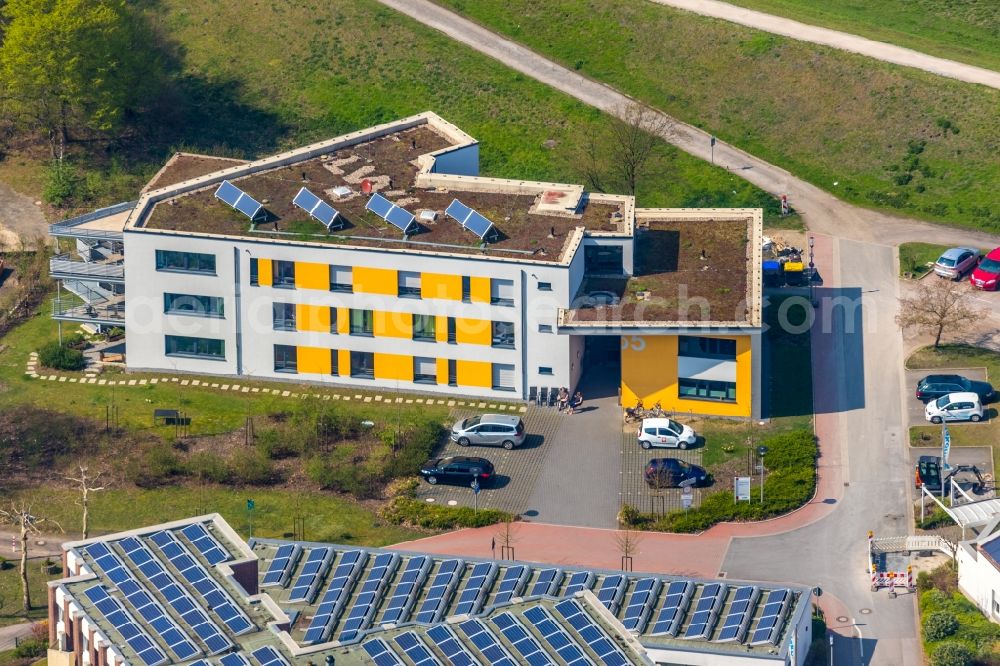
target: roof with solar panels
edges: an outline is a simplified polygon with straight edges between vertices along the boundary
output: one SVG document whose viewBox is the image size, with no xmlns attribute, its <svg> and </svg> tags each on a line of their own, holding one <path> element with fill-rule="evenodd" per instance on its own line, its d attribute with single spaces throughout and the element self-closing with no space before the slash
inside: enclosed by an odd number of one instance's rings
<svg viewBox="0 0 1000 666">
<path fill-rule="evenodd" d="M 216 171 L 200 163 L 190 170 L 187 161 L 208 159 L 203 156 L 176 155 L 143 192 L 126 225 L 126 230 L 253 238 L 263 241 L 340 244 L 396 250 L 481 255 L 511 260 L 566 262 L 574 255 L 584 233 L 631 236 L 634 229 L 634 202 L 632 196 L 586 193 L 581 185 L 479 177 L 479 145 L 474 139 L 435 114 L 428 112 L 251 162 L 211 162 Z"/>
<path fill-rule="evenodd" d="M 675 652 L 745 656 L 785 663 L 789 635 L 809 614 L 811 589 L 732 581 L 714 581 L 508 561 L 485 560 L 339 545 L 259 539 L 246 544 L 218 514 L 64 545 L 67 569 L 75 577 L 53 582 L 59 605 L 69 602 L 97 632 L 100 644 L 112 650 L 118 663 L 139 666 L 178 664 L 205 666 L 286 666 L 327 663 L 402 666 L 445 664 L 475 665 L 652 664 L 650 657 Z"/>
</svg>

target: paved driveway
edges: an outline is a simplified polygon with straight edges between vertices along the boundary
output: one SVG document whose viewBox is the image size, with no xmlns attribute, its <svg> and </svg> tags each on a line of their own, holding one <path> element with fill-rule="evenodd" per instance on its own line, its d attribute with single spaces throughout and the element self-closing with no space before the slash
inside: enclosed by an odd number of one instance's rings
<svg viewBox="0 0 1000 666">
<path fill-rule="evenodd" d="M 638 443 L 635 424 L 628 424 L 622 433 L 621 460 L 621 503 L 631 505 L 643 512 L 662 514 L 683 508 L 681 489 L 651 489 L 644 480 L 644 470 L 647 463 L 654 458 L 676 458 L 697 465 L 702 465 L 702 447 L 683 450 L 676 448 L 652 448 L 644 451 Z M 692 489 L 692 506 L 699 506 L 704 493 L 715 491 L 717 487 Z"/>
<path fill-rule="evenodd" d="M 930 424 L 925 420 L 925 404 L 913 396 L 918 381 L 929 374 L 958 374 L 974 380 L 988 381 L 986 368 L 973 368 L 937 369 L 930 370 L 924 369 L 906 370 L 905 377 L 904 394 L 908 408 L 908 423 L 910 427 Z"/>
</svg>

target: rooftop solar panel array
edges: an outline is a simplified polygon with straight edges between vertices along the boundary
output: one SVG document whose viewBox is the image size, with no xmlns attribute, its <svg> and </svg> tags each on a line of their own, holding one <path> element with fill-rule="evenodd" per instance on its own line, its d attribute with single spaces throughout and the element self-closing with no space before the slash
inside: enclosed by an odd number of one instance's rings
<svg viewBox="0 0 1000 666">
<path fill-rule="evenodd" d="M 331 634 L 333 627 L 349 597 L 355 581 L 368 558 L 368 552 L 359 550 L 344 551 L 334 570 L 329 585 L 311 622 L 305 633 L 304 642 L 308 644 L 313 644 L 325 642 Z"/>
<path fill-rule="evenodd" d="M 401 648 L 408 659 L 416 666 L 441 666 L 441 663 L 432 653 L 421 638 L 415 632 L 406 632 L 395 637 L 396 644 Z"/>
<path fill-rule="evenodd" d="M 605 577 L 602 581 L 601 585 L 597 592 L 597 599 L 613 614 L 617 614 L 628 583 L 628 578 L 623 575 L 613 575 Z"/>
<path fill-rule="evenodd" d="M 498 627 L 503 635 L 520 654 L 529 666 L 553 666 L 555 663 L 518 619 L 512 614 L 505 612 L 491 618 L 494 624 Z"/>
<path fill-rule="evenodd" d="M 260 666 L 288 666 L 288 662 L 282 656 L 273 646 L 264 646 L 252 651 L 251 655 L 256 659 Z"/>
<path fill-rule="evenodd" d="M 582 648 L 569 635 L 544 607 L 535 606 L 524 611 L 523 616 L 541 635 L 544 640 L 554 649 L 559 657 L 569 666 L 588 666 L 594 664 L 585 654 Z"/>
<path fill-rule="evenodd" d="M 452 615 L 462 615 L 478 613 L 496 577 L 497 571 L 497 564 L 490 562 L 476 564 L 473 569 L 459 598 L 458 602 L 452 611 Z"/>
<path fill-rule="evenodd" d="M 298 544 L 285 544 L 279 547 L 275 555 L 272 559 L 261 583 L 261 587 L 265 587 L 278 586 L 285 587 L 287 584 L 294 566 L 297 562 L 302 550 Z"/>
<path fill-rule="evenodd" d="M 117 600 L 111 597 L 103 585 L 96 585 L 83 592 L 108 622 L 112 626 L 121 634 L 130 648 L 134 650 L 145 666 L 157 666 L 168 661 L 167 657 L 153 641 L 150 637 Z"/>
<path fill-rule="evenodd" d="M 532 587 L 530 595 L 533 596 L 545 595 L 554 596 L 562 582 L 563 578 L 563 572 L 559 569 L 553 568 L 551 569 L 544 569 L 539 572 L 535 582 Z"/>
<path fill-rule="evenodd" d="M 339 212 L 305 187 L 302 187 L 293 199 L 293 204 L 305 211 L 316 220 L 325 226 L 328 231 L 332 229 L 339 228 L 343 226 L 339 219 Z"/>
<path fill-rule="evenodd" d="M 417 225 L 413 214 L 385 199 L 382 195 L 374 193 L 366 204 L 366 209 L 374 213 L 402 231 L 405 234 L 412 233 Z"/>
<path fill-rule="evenodd" d="M 234 185 L 227 180 L 223 180 L 215 193 L 215 197 L 221 200 L 236 210 L 244 214 L 253 221 L 262 217 L 265 213 L 262 205 L 239 188 Z"/>
<path fill-rule="evenodd" d="M 426 556 L 416 556 L 409 559 L 403 572 L 388 602 L 382 617 L 381 622 L 385 624 L 396 624 L 407 620 L 413 605 L 427 577 L 433 562 L 431 558 Z"/>
<path fill-rule="evenodd" d="M 788 607 L 791 601 L 791 591 L 786 589 L 778 589 L 769 592 L 749 642 L 751 646 L 768 644 L 777 645 L 781 635 Z"/>
<path fill-rule="evenodd" d="M 721 607 L 724 601 L 727 589 L 726 585 L 717 583 L 703 585 L 695 610 L 682 638 L 687 639 L 707 639 L 714 627 Z"/>
<path fill-rule="evenodd" d="M 435 575 L 432 583 L 415 617 L 415 621 L 427 624 L 435 623 L 441 619 L 451 595 L 457 585 L 465 566 L 464 561 L 457 559 L 451 559 L 442 561 Z"/>
<path fill-rule="evenodd" d="M 101 568 L 108 579 L 113 581 L 133 609 L 163 640 L 169 649 L 182 661 L 190 659 L 202 652 L 194 644 L 188 635 L 166 613 L 159 603 L 145 587 L 110 549 L 105 543 L 97 542 L 88 547 L 87 551 Z"/>
<path fill-rule="evenodd" d="M 567 599 L 556 604 L 555 609 L 570 625 L 580 636 L 588 646 L 606 666 L 628 666 L 629 661 L 623 652 L 615 644 L 605 630 L 596 624 L 589 614 L 585 612 L 578 602 L 572 599 Z"/>
<path fill-rule="evenodd" d="M 126 555 L 151 584 L 167 601 L 170 606 L 185 623 L 207 646 L 209 654 L 221 653 L 232 646 L 231 642 L 218 627 L 200 608 L 192 597 L 142 541 L 134 537 L 128 537 L 119 542 Z"/>
<path fill-rule="evenodd" d="M 493 230 L 493 224 L 489 220 L 479 213 L 456 199 L 454 199 L 445 210 L 446 215 L 456 220 L 462 227 L 471 231 L 478 236 L 481 240 L 485 240 Z"/>
<path fill-rule="evenodd" d="M 576 572 L 572 574 L 565 590 L 563 596 L 568 597 L 586 589 L 589 590 L 593 585 L 596 578 L 595 574 L 591 571 Z"/>
<path fill-rule="evenodd" d="M 517 666 L 517 662 L 498 639 L 491 629 L 479 620 L 471 619 L 459 623 L 459 627 L 473 645 L 491 666 Z"/>
<path fill-rule="evenodd" d="M 626 630 L 635 633 L 642 633 L 646 628 L 653 607 L 657 600 L 661 585 L 660 578 L 644 578 L 637 581 L 628 600 L 622 622 Z"/>
<path fill-rule="evenodd" d="M 405 662 L 395 654 L 386 642 L 381 639 L 377 638 L 365 641 L 362 645 L 363 650 L 366 652 L 376 666 L 406 666 Z"/>
<path fill-rule="evenodd" d="M 305 563 L 302 567 L 289 595 L 288 601 L 294 603 L 301 602 L 312 603 L 318 591 L 322 579 L 330 568 L 334 555 L 334 549 L 327 547 L 317 547 L 309 550 Z"/>
<path fill-rule="evenodd" d="M 427 636 L 453 666 L 482 666 L 481 662 L 470 653 L 458 638 L 450 626 L 444 624 L 440 624 L 430 628 L 427 632 Z"/>
<path fill-rule="evenodd" d="M 154 534 L 149 538 L 160 550 L 170 563 L 204 600 L 203 606 L 210 608 L 234 634 L 239 635 L 254 630 L 254 626 L 225 590 L 210 576 L 202 565 L 195 560 L 185 545 L 181 543 L 171 531 L 165 530 Z"/>
<path fill-rule="evenodd" d="M 382 553 L 377 555 L 356 600 L 343 625 L 338 640 L 344 642 L 354 640 L 361 631 L 369 626 L 373 618 L 379 602 L 391 578 L 395 573 L 399 564 L 399 556 L 394 553 Z"/>
<path fill-rule="evenodd" d="M 521 594 L 531 574 L 531 568 L 524 565 L 510 566 L 505 571 L 493 600 L 493 605 L 500 605 L 510 603 L 511 600 Z"/>
<path fill-rule="evenodd" d="M 721 630 L 715 640 L 719 642 L 742 642 L 747 630 L 760 590 L 755 586 L 743 586 L 736 589 Z"/>
<path fill-rule="evenodd" d="M 651 635 L 655 636 L 659 635 L 676 636 L 680 628 L 683 617 L 688 607 L 696 585 L 691 581 L 673 581 L 668 584 L 665 598 L 653 627 Z"/>
<path fill-rule="evenodd" d="M 247 658 L 242 653 L 230 653 L 220 658 L 220 664 L 223 666 L 251 666 Z"/>
<path fill-rule="evenodd" d="M 195 523 L 184 527 L 181 531 L 183 535 L 189 539 L 195 548 L 206 560 L 212 566 L 231 559 L 231 556 L 208 531 L 202 524 Z"/>
</svg>

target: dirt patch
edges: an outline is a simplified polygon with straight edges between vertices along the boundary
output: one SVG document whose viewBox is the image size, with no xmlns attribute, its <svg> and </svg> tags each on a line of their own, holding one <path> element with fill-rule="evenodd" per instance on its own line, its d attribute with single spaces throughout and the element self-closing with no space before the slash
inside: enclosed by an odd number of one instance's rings
<svg viewBox="0 0 1000 666">
<path fill-rule="evenodd" d="M 20 249 L 22 243 L 29 243 L 36 238 L 48 236 L 48 224 L 41 209 L 35 205 L 33 199 L 18 192 L 5 183 L 0 182 L 0 250 L 7 249 Z"/>
<path fill-rule="evenodd" d="M 144 192 L 169 186 L 225 169 L 247 163 L 243 160 L 197 155 L 185 153 L 176 153 L 143 189 Z"/>
</svg>

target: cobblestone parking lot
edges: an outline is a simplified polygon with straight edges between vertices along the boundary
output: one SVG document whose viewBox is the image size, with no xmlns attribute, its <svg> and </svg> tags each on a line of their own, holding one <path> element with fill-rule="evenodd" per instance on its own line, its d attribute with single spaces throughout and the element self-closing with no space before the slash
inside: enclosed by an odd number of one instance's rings
<svg viewBox="0 0 1000 666">
<path fill-rule="evenodd" d="M 652 448 L 646 451 L 638 444 L 636 432 L 638 428 L 636 424 L 625 424 L 621 439 L 622 472 L 621 477 L 621 504 L 628 504 L 643 512 L 662 513 L 683 509 L 681 489 L 665 489 L 655 490 L 649 487 L 644 479 L 644 470 L 647 463 L 654 458 L 677 458 L 686 462 L 698 465 L 702 465 L 702 446 L 685 450 L 677 448 Z M 714 489 L 710 488 L 693 488 L 692 506 L 699 506 L 704 492 Z"/>
</svg>

